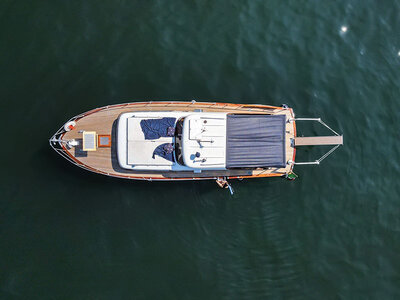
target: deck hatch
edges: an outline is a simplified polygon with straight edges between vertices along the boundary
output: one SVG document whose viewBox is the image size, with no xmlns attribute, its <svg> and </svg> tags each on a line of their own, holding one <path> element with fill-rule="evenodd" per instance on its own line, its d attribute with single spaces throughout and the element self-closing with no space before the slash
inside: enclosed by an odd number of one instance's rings
<svg viewBox="0 0 400 300">
<path fill-rule="evenodd" d="M 92 131 L 86 131 L 84 132 L 83 133 L 83 151 L 95 151 L 96 149 L 96 132 Z"/>
</svg>

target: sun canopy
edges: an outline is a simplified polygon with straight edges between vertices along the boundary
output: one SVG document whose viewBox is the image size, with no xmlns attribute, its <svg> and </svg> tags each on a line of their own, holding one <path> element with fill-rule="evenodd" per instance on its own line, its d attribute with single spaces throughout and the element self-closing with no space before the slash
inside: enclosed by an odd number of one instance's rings
<svg viewBox="0 0 400 300">
<path fill-rule="evenodd" d="M 227 168 L 266 167 L 285 167 L 286 163 L 285 152 L 285 124 L 286 122 L 285 115 L 234 115 L 227 115 L 227 134 L 226 165 Z"/>
</svg>

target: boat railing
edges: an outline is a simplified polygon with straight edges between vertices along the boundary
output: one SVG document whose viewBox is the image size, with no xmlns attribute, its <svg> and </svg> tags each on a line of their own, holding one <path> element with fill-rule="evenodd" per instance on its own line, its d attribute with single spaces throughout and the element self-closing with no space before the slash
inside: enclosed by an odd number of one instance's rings
<svg viewBox="0 0 400 300">
<path fill-rule="evenodd" d="M 62 136 L 66 131 L 64 127 L 66 125 L 62 125 L 56 132 L 49 140 L 50 147 L 54 150 L 60 155 L 75 165 L 83 168 L 87 170 L 89 170 L 88 168 L 81 164 L 79 164 L 68 155 L 65 151 L 62 144 L 64 143 L 66 144 L 69 142 L 67 141 L 62 140 Z M 83 117 L 86 114 L 80 114 L 78 115 L 73 117 L 68 120 L 65 124 L 66 124 L 70 122 L 75 121 L 79 118 Z"/>
<path fill-rule="evenodd" d="M 152 105 L 159 104 L 164 106 L 183 105 L 187 105 L 187 107 L 192 106 L 200 106 L 204 107 L 209 108 L 217 107 L 222 109 L 228 107 L 229 107 L 233 110 L 236 110 L 246 108 L 250 110 L 250 111 L 255 110 L 259 110 L 261 111 L 267 109 L 286 109 L 285 107 L 271 106 L 267 105 L 253 104 L 235 104 L 219 102 L 196 102 L 196 100 L 188 101 L 183 101 L 185 100 L 179 101 L 176 100 L 172 101 L 164 101 L 159 100 L 159 101 L 136 102 L 132 102 L 117 104 L 109 105 L 97 108 L 86 112 L 79 116 L 85 116 L 104 109 L 111 109 L 121 107 L 125 107 L 130 105 L 134 106 L 135 105 L 141 105 L 145 107 Z"/>
</svg>

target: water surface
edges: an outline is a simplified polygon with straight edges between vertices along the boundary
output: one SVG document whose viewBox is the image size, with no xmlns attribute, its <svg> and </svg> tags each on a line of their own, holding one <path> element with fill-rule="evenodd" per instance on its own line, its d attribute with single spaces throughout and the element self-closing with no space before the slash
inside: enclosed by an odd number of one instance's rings
<svg viewBox="0 0 400 300">
<path fill-rule="evenodd" d="M 399 149 L 400 11 L 400 1 L 347 0 L 328 1 L 126 1 L 24 1 L 3 0 L 0 4 L 0 87 L 2 122 L 0 201 L 0 299 L 358 299 L 395 299 L 400 297 L 400 266 Z M 299 117 L 320 117 L 344 136 L 345 145 L 319 166 L 299 166 L 294 169 L 300 179 L 291 182 L 278 178 L 232 182 L 237 193 L 232 197 L 213 182 L 149 183 L 108 178 L 81 170 L 56 155 L 48 145 L 47 139 L 71 116 L 107 104 L 158 99 L 171 100 L 206 100 L 238 103 L 289 104 Z M 298 150 L 297 160 L 315 160 L 325 149 L 313 148 Z M 327 134 L 322 128 L 299 123 L 300 134 Z M 341 33 L 342 25 L 349 29 Z"/>
</svg>

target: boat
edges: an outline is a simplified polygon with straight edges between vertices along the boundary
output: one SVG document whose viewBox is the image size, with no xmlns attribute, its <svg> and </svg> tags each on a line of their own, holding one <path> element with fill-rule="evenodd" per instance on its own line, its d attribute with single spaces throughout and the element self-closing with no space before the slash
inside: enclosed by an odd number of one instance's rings
<svg viewBox="0 0 400 300">
<path fill-rule="evenodd" d="M 319 118 L 296 118 L 292 108 L 286 105 L 276 106 L 253 104 L 241 104 L 210 102 L 193 101 L 159 101 L 126 103 L 106 106 L 94 109 L 73 117 L 64 124 L 49 140 L 50 145 L 56 152 L 75 165 L 92 172 L 118 178 L 154 181 L 200 180 L 215 179 L 220 186 L 230 188 L 229 179 L 276 177 L 295 178 L 293 169 L 296 164 L 318 164 L 343 143 L 343 137 L 329 127 Z M 319 159 L 311 162 L 295 162 L 296 147 L 309 145 L 333 145 L 332 149 Z M 299 121 L 317 121 L 333 132 L 333 136 L 313 137 L 297 137 L 295 124 Z"/>
</svg>

